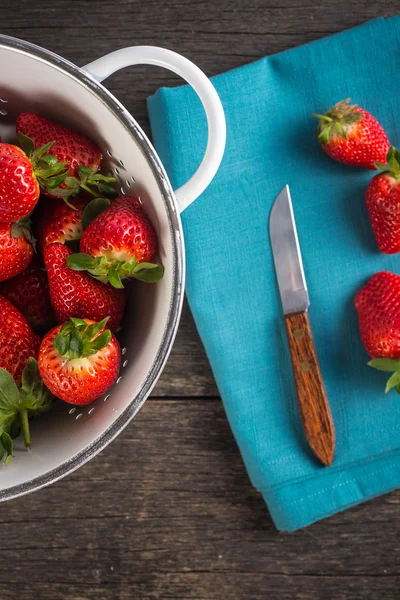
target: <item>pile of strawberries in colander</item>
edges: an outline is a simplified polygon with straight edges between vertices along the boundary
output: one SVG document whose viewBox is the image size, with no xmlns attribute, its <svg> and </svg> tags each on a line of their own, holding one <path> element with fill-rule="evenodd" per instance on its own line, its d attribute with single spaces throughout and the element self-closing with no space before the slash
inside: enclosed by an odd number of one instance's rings
<svg viewBox="0 0 400 600">
<path fill-rule="evenodd" d="M 101 152 L 92 141 L 83 135 L 33 113 L 22 113 L 17 120 L 16 129 L 19 146 L 0 142 L 0 455 L 8 463 L 12 458 L 14 438 L 22 432 L 26 448 L 30 447 L 29 420 L 50 409 L 55 397 L 72 404 L 87 405 L 102 395 L 117 379 L 120 367 L 121 353 L 119 343 L 114 333 L 119 329 L 126 305 L 126 291 L 123 280 L 136 279 L 147 282 L 157 282 L 163 277 L 163 267 L 155 261 L 157 253 L 156 233 L 138 198 L 118 195 L 113 186 L 114 178 L 101 172 Z"/>
</svg>

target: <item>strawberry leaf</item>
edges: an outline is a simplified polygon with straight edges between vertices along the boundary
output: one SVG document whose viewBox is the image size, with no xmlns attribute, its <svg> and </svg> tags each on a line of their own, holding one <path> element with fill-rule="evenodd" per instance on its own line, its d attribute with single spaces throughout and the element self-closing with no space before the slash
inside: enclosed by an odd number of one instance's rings
<svg viewBox="0 0 400 600">
<path fill-rule="evenodd" d="M 132 274 L 135 279 L 149 283 L 155 283 L 161 280 L 164 274 L 164 269 L 163 265 L 159 264 L 148 263 L 142 262 L 137 265 L 134 270 Z"/>
<path fill-rule="evenodd" d="M 376 358 L 368 362 L 368 366 L 369 366 L 378 370 L 387 372 L 391 372 L 395 371 L 400 370 L 400 360 L 396 360 L 388 358 Z"/>
<path fill-rule="evenodd" d="M 41 161 L 50 166 L 54 166 L 58 163 L 58 159 L 55 156 L 49 154 L 42 156 L 42 157 Z M 65 162 L 64 165 L 66 164 Z"/>
<path fill-rule="evenodd" d="M 4 411 L 9 410 L 16 405 L 19 401 L 19 391 L 17 386 L 12 376 L 6 369 L 0 368 L 0 411 Z"/>
<path fill-rule="evenodd" d="M 31 162 L 33 163 L 34 167 L 40 160 L 48 151 L 53 146 L 54 142 L 55 141 L 51 141 L 41 146 L 34 151 L 31 156 Z"/>
<path fill-rule="evenodd" d="M 91 340 L 101 332 L 105 327 L 110 317 L 106 317 L 106 318 L 99 322 L 93 324 L 89 326 L 87 326 L 85 333 L 85 337 L 86 337 Z"/>
<path fill-rule="evenodd" d="M 70 320 L 70 321 L 73 325 L 71 332 L 74 327 L 75 327 L 76 328 L 79 330 L 85 330 L 88 326 L 85 320 L 83 319 L 71 317 Z"/>
<path fill-rule="evenodd" d="M 60 330 L 60 333 L 66 335 L 70 333 L 74 327 L 73 323 L 71 320 L 63 324 Z"/>
<path fill-rule="evenodd" d="M 82 356 L 89 356 L 95 354 L 102 349 L 106 347 L 109 343 L 111 339 L 111 335 L 112 335 L 110 330 L 105 330 L 92 341 L 86 345 L 85 351 L 84 349 Z"/>
<path fill-rule="evenodd" d="M 100 214 L 110 206 L 110 201 L 105 198 L 100 197 L 98 198 L 94 198 L 85 208 L 83 212 L 82 219 L 82 226 L 84 231 L 92 221 Z"/>
<path fill-rule="evenodd" d="M 35 149 L 34 143 L 32 139 L 25 135 L 21 132 L 18 132 L 17 137 L 20 145 L 28 157 L 31 158 Z"/>
<path fill-rule="evenodd" d="M 37 360 L 30 356 L 22 375 L 22 384 L 20 392 L 20 395 L 23 406 L 27 411 L 29 417 L 37 415 L 47 411 L 50 407 L 54 398 L 54 397 L 44 384 L 39 373 Z"/>
<path fill-rule="evenodd" d="M 375 162 L 374 165 L 376 168 L 384 172 L 387 172 L 397 179 L 400 179 L 400 152 L 395 147 L 391 146 L 388 151 L 386 156 L 387 164 L 384 164 L 380 162 Z"/>
<path fill-rule="evenodd" d="M 388 380 L 386 385 L 385 392 L 386 393 L 391 390 L 391 389 L 400 385 L 400 371 L 395 371 L 392 376 Z"/>
<path fill-rule="evenodd" d="M 16 238 L 23 236 L 32 244 L 34 250 L 36 250 L 36 240 L 33 235 L 31 229 L 31 219 L 27 216 L 12 224 L 10 230 L 11 237 Z"/>
<path fill-rule="evenodd" d="M 23 235 L 22 230 L 18 223 L 16 222 L 11 225 L 10 232 L 11 237 L 15 239 L 19 238 Z"/>
<path fill-rule="evenodd" d="M 62 173 L 49 177 L 46 178 L 46 189 L 50 191 L 55 189 L 65 181 L 68 171 L 64 170 Z"/>
<path fill-rule="evenodd" d="M 90 168 L 86 166 L 82 165 L 78 165 L 77 170 L 78 170 L 78 174 L 80 178 L 81 182 L 86 183 L 89 177 L 93 174 L 93 170 Z"/>
<path fill-rule="evenodd" d="M 120 289 L 124 288 L 120 275 L 118 271 L 118 266 L 114 264 L 112 264 L 108 272 L 108 280 L 111 285 L 116 289 Z"/>
<path fill-rule="evenodd" d="M 90 181 L 92 182 L 96 182 L 100 181 L 105 182 L 114 182 L 117 180 L 112 176 L 107 176 L 100 173 L 95 173 L 90 176 Z"/>
<path fill-rule="evenodd" d="M 70 342 L 69 334 L 63 334 L 60 332 L 61 333 L 57 334 L 54 340 L 53 344 L 55 349 L 60 355 L 65 356 L 67 353 L 69 349 L 69 340 Z"/>
<path fill-rule="evenodd" d="M 78 358 L 82 356 L 83 346 L 83 342 L 82 337 L 79 331 L 74 329 L 70 335 L 70 341 L 69 350 L 68 354 L 69 358 Z"/>
<path fill-rule="evenodd" d="M 26 390 L 26 391 L 31 390 L 34 385 L 37 378 L 38 370 L 37 361 L 32 357 L 30 357 L 27 362 L 22 374 L 21 385 L 21 389 Z"/>
<path fill-rule="evenodd" d="M 68 267 L 76 271 L 87 271 L 95 269 L 99 266 L 100 262 L 100 258 L 94 258 L 88 254 L 82 253 L 74 254 L 68 256 L 66 263 Z"/>
<path fill-rule="evenodd" d="M 3 431 L 0 435 L 0 440 L 2 449 L 1 458 L 6 457 L 5 461 L 5 465 L 8 466 L 13 456 L 13 442 L 11 437 L 7 432 Z"/>
<path fill-rule="evenodd" d="M 106 196 L 111 199 L 116 199 L 119 195 L 117 191 L 111 186 L 103 182 L 99 182 L 98 181 L 97 186 L 98 191 Z"/>
<path fill-rule="evenodd" d="M 368 365 L 378 370 L 388 372 L 393 372 L 393 373 L 387 382 L 385 390 L 385 393 L 389 392 L 391 389 L 396 388 L 396 390 L 399 394 L 400 384 L 400 361 L 392 359 L 386 358 L 376 358 L 369 361 Z"/>
</svg>

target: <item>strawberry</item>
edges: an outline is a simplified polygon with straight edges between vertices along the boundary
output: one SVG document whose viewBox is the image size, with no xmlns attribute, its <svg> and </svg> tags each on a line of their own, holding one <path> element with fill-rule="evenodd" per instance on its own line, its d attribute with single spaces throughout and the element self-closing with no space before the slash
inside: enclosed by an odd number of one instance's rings
<svg viewBox="0 0 400 600">
<path fill-rule="evenodd" d="M 50 295 L 57 322 L 62 323 L 73 317 L 92 319 L 96 321 L 109 317 L 108 325 L 112 331 L 116 330 L 121 321 L 125 307 L 126 299 L 124 290 L 117 290 L 110 286 L 94 279 L 87 274 L 73 271 L 67 265 L 67 258 L 73 253 L 68 247 L 59 243 L 53 243 L 45 248 L 44 259 L 49 281 Z"/>
<path fill-rule="evenodd" d="M 30 214 L 39 199 L 39 184 L 34 172 L 34 166 L 25 153 L 18 147 L 10 144 L 0 143 L 0 222 L 11 223 L 23 218 Z"/>
<path fill-rule="evenodd" d="M 69 201 L 72 206 L 67 205 L 63 200 L 55 200 L 48 202 L 37 225 L 38 239 L 40 249 L 43 255 L 46 246 L 54 242 L 64 243 L 77 241 L 78 244 L 82 234 L 82 218 L 83 212 L 89 200 L 81 198 L 76 198 Z"/>
<path fill-rule="evenodd" d="M 39 375 L 37 360 L 30 356 L 23 371 L 20 388 L 18 388 L 13 378 L 7 370 L 0 368 L 0 458 L 6 457 L 6 466 L 13 456 L 13 438 L 17 437 L 22 429 L 26 449 L 30 449 L 30 438 L 29 419 L 40 415 L 51 407 L 53 396 L 43 383 Z"/>
<path fill-rule="evenodd" d="M 387 165 L 379 162 L 375 165 L 383 171 L 371 180 L 366 191 L 366 204 L 368 213 L 374 234 L 379 248 L 383 253 L 390 254 L 400 252 L 400 152 L 392 147 L 388 150 L 387 159 Z"/>
<path fill-rule="evenodd" d="M 112 202 L 110 206 L 95 218 L 85 230 L 81 238 L 80 247 L 81 254 L 75 254 L 68 259 L 68 266 L 77 271 L 86 270 L 94 277 L 103 282 L 110 282 L 115 288 L 123 288 L 122 279 L 131 277 L 149 282 L 155 282 L 163 277 L 163 266 L 152 262 L 157 252 L 157 239 L 155 231 L 139 200 L 128 196 L 122 196 Z"/>
<path fill-rule="evenodd" d="M 355 304 L 358 314 L 360 334 L 366 350 L 373 360 L 368 363 L 371 367 L 384 371 L 395 371 L 386 386 L 386 392 L 395 387 L 400 394 L 400 275 L 384 271 L 377 273 L 360 289 L 355 298 Z"/>
<path fill-rule="evenodd" d="M 375 162 L 384 162 L 389 148 L 389 143 L 386 133 L 380 124 L 370 113 L 356 105 L 350 105 L 348 99 L 338 103 L 328 110 L 325 115 L 313 114 L 319 121 L 317 132 L 317 137 L 325 153 L 336 161 L 353 166 L 358 166 L 373 170 L 375 169 Z"/>
<path fill-rule="evenodd" d="M 35 256 L 28 267 L 20 274 L 4 283 L 0 284 L 0 293 L 6 298 L 26 317 L 34 331 L 47 331 L 55 324 L 55 318 L 53 309 L 50 300 L 49 288 L 46 273 L 41 267 L 38 260 Z"/>
<path fill-rule="evenodd" d="M 107 318 L 97 323 L 93 320 L 72 318 L 68 323 L 54 327 L 44 338 L 40 347 L 38 362 L 40 374 L 45 384 L 54 395 L 69 403 L 79 405 L 87 405 L 103 394 L 117 379 L 120 367 L 121 357 L 120 347 L 117 340 L 110 330 L 106 328 Z"/>
<path fill-rule="evenodd" d="M 26 319 L 7 299 L 0 295 L 0 367 L 7 370 L 13 377 L 18 385 L 20 383 L 22 372 L 30 356 L 36 358 L 40 343 L 40 338 L 32 331 L 31 327 Z"/>
<path fill-rule="evenodd" d="M 63 165 L 64 169 L 63 173 L 64 177 L 52 182 L 48 185 L 41 186 L 43 191 L 50 196 L 67 199 L 71 196 L 76 196 L 83 189 L 96 196 L 98 195 L 97 190 L 103 193 L 115 194 L 114 189 L 109 187 L 108 182 L 115 181 L 113 177 L 106 177 L 96 172 L 100 169 L 101 153 L 95 144 L 85 136 L 64 126 L 57 124 L 34 113 L 21 113 L 17 121 L 16 128 L 20 143 L 29 157 L 35 148 L 44 147 L 49 143 L 51 150 L 51 159 L 47 158 L 50 166 L 57 164 Z"/>
<path fill-rule="evenodd" d="M 25 220 L 12 224 L 0 223 L 0 282 L 7 280 L 14 277 L 23 271 L 27 267 L 31 260 L 33 255 L 33 247 L 31 242 L 32 238 L 29 231 L 27 224 Z"/>
</svg>

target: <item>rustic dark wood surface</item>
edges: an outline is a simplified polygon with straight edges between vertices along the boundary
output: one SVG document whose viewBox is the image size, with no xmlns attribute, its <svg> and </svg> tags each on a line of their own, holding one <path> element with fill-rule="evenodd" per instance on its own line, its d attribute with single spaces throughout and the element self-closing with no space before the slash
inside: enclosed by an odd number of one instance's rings
<svg viewBox="0 0 400 600">
<path fill-rule="evenodd" d="M 259 495 L 252 489 L 226 421 L 213 378 L 187 306 L 171 358 L 154 393 L 136 419 L 105 452 L 71 476 L 46 489 L 0 506 L 0 600 L 260 600 L 264 598 L 283 600 L 394 600 L 400 598 L 400 493 L 394 493 L 321 522 L 294 534 L 278 534 Z M 42 45 L 81 65 L 117 48 L 134 44 L 158 44 L 183 53 L 211 75 L 273 53 L 351 27 L 376 16 L 393 16 L 397 6 L 388 0 L 324 0 L 316 3 L 309 0 L 187 0 L 50 0 L 43 2 L 2 0 L 0 32 Z M 148 131 L 144 99 L 160 86 L 179 83 L 173 75 L 151 67 L 134 67 L 112 77 L 107 84 Z"/>
</svg>

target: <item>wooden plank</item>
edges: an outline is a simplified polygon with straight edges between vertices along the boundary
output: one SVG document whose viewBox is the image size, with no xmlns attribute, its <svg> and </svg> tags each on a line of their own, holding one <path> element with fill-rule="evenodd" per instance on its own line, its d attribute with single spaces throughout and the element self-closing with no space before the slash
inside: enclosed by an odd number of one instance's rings
<svg viewBox="0 0 400 600">
<path fill-rule="evenodd" d="M 158 397 L 164 396 L 171 397 L 177 396 L 188 397 L 218 397 L 218 390 L 213 377 L 210 366 L 190 312 L 187 302 L 185 300 L 179 330 L 169 359 L 157 385 L 153 392 L 153 396 Z"/>
<path fill-rule="evenodd" d="M 400 522 L 398 518 L 400 494 L 393 494 L 334 517 L 295 534 L 281 534 L 274 529 L 262 500 L 250 484 L 227 423 L 221 403 L 217 400 L 178 400 L 148 401 L 135 420 L 112 445 L 98 457 L 69 477 L 43 490 L 0 506 L 0 531 L 3 559 L 0 563 L 1 598 L 84 600 L 126 598 L 218 600 L 234 599 L 287 598 L 315 599 L 323 589 L 325 599 L 363 600 L 383 597 L 394 600 L 400 584 L 399 551 Z"/>
<path fill-rule="evenodd" d="M 224 573 L 146 573 L 138 572 L 135 577 L 137 584 L 131 587 L 124 584 L 115 577 L 112 582 L 108 574 L 100 583 L 43 583 L 33 586 L 24 584 L 10 585 L 2 592 L 2 600 L 54 600 L 59 598 L 63 600 L 155 600 L 214 600 L 258 600 L 265 598 L 278 600 L 399 600 L 399 578 L 395 576 L 382 578 L 364 576 L 356 579 L 345 577 L 326 577 L 304 576 L 298 577 L 286 574 L 279 574 L 266 577 L 262 574 Z"/>
</svg>

